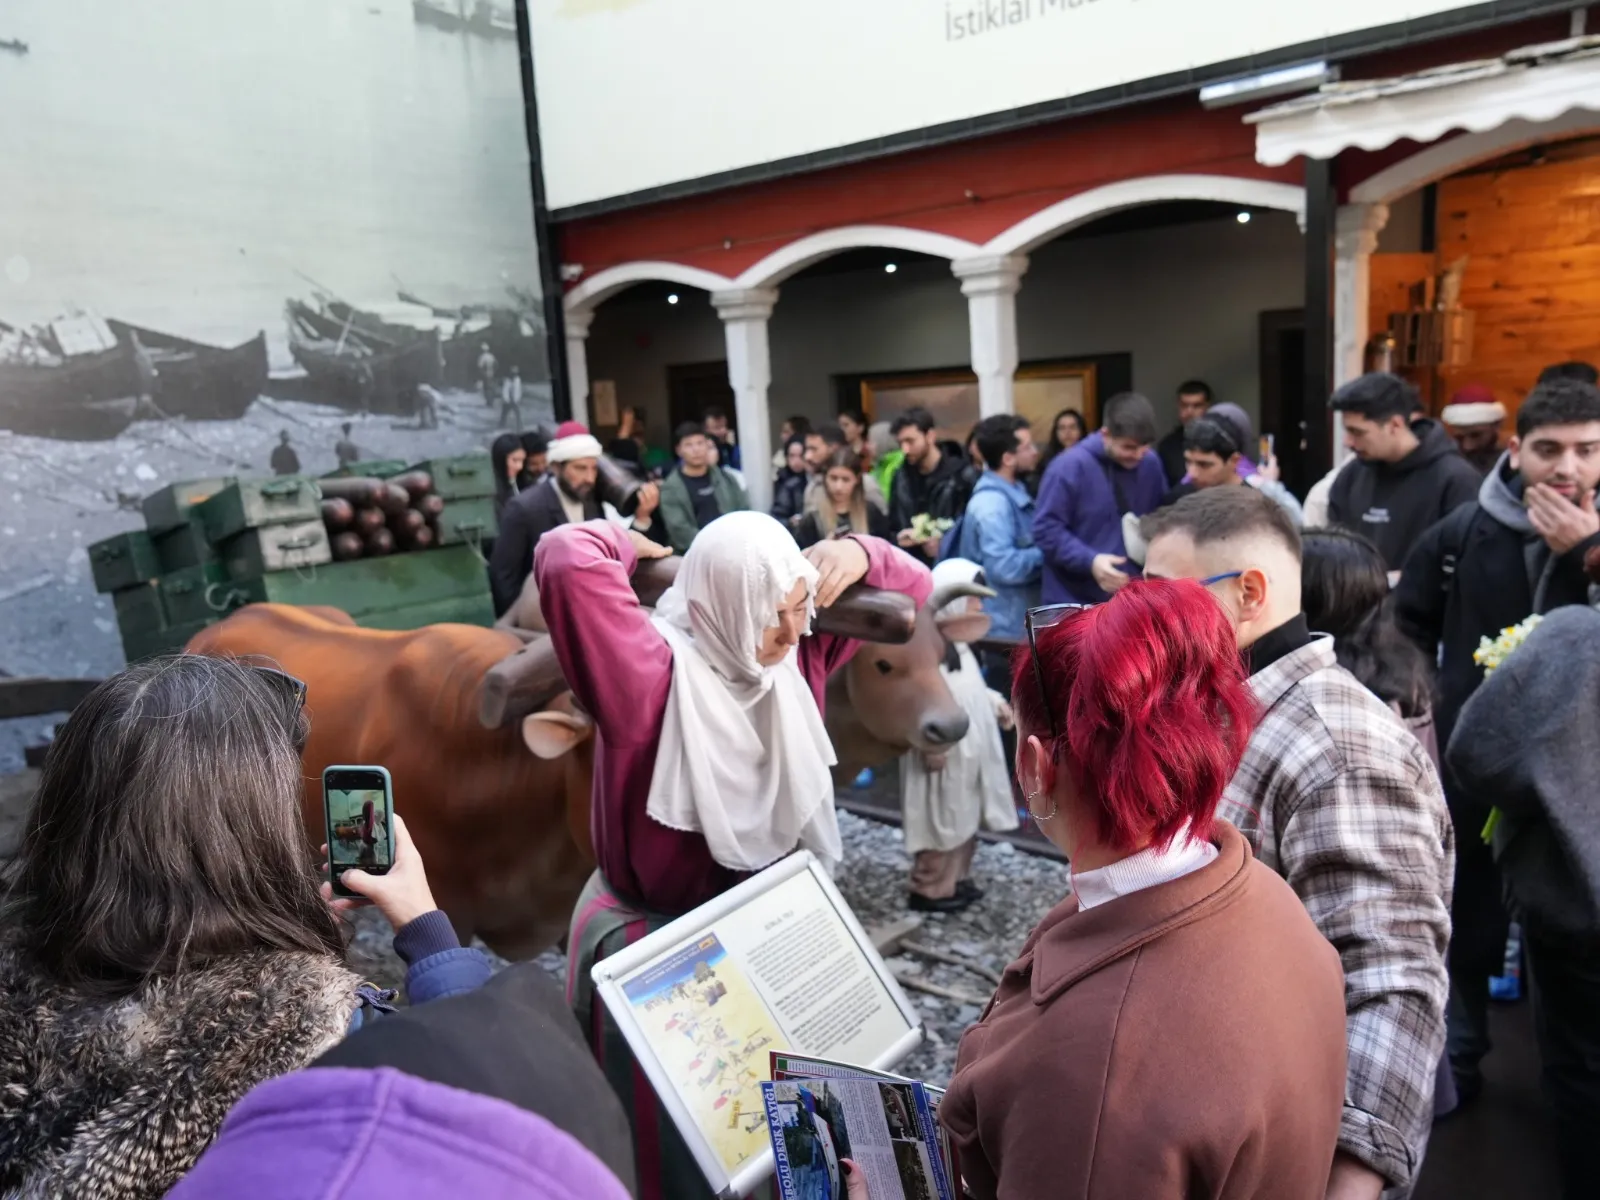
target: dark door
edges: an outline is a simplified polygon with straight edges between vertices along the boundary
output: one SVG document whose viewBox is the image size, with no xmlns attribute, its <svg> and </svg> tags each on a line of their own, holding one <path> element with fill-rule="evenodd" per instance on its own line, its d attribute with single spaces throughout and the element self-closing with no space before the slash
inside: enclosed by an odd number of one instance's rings
<svg viewBox="0 0 1600 1200">
<path fill-rule="evenodd" d="M 1304 450 L 1304 434 L 1297 414 L 1299 397 L 1304 387 L 1305 341 L 1305 322 L 1303 309 L 1265 311 L 1260 314 L 1259 331 L 1260 361 L 1260 433 L 1274 435 L 1283 481 L 1296 495 L 1303 496 L 1316 479 L 1307 478 L 1309 471 Z"/>
<path fill-rule="evenodd" d="M 674 431 L 681 423 L 701 421 L 706 407 L 719 406 L 728 413 L 730 429 L 736 429 L 733 392 L 729 381 L 726 361 L 669 365 L 667 372 L 670 423 Z"/>
</svg>

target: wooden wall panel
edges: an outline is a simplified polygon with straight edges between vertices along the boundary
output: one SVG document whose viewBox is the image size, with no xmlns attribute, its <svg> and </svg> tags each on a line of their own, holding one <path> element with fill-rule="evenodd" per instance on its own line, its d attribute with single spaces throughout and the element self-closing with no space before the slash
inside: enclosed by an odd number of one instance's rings
<svg viewBox="0 0 1600 1200">
<path fill-rule="evenodd" d="M 1443 181 L 1438 187 L 1437 256 L 1438 270 L 1465 254 L 1468 258 L 1461 303 L 1476 314 L 1472 363 L 1444 374 L 1439 394 L 1445 398 L 1459 385 L 1475 381 L 1489 387 L 1513 411 L 1545 365 L 1568 358 L 1600 362 L 1600 162 L 1591 143 L 1579 157 L 1566 147 L 1543 161 L 1489 169 Z"/>
<path fill-rule="evenodd" d="M 1389 253 L 1372 255 L 1370 262 L 1369 337 L 1387 329 L 1390 313 L 1409 307 L 1410 289 L 1435 271 L 1435 256 L 1431 253 Z"/>
</svg>

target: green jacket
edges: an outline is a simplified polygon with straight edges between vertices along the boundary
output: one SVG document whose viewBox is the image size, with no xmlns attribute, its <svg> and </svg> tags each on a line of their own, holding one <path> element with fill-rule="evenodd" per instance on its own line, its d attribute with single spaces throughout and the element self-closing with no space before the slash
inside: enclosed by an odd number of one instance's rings
<svg viewBox="0 0 1600 1200">
<path fill-rule="evenodd" d="M 873 467 L 871 473 L 877 479 L 886 500 L 892 493 L 893 478 L 904 462 L 904 452 L 896 449 L 880 457 Z"/>
<path fill-rule="evenodd" d="M 672 550 L 679 555 L 685 554 L 699 530 L 693 502 L 680 471 L 674 471 L 660 485 L 659 510 Z M 715 497 L 721 514 L 749 509 L 747 495 L 737 482 L 718 467 L 709 467 Z"/>
</svg>

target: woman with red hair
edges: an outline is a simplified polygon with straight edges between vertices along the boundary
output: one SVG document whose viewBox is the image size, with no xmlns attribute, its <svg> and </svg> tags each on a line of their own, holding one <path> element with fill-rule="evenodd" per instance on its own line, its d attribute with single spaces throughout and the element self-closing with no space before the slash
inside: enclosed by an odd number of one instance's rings
<svg viewBox="0 0 1600 1200">
<path fill-rule="evenodd" d="M 1055 606 L 1028 613 L 1029 646 L 1018 652 L 1012 690 L 1018 721 L 1017 773 L 1038 826 L 1070 859 L 1072 892 L 1035 927 L 980 1021 L 966 1032 L 941 1116 L 957 1146 L 967 1188 L 975 1197 L 1322 1200 L 1339 1131 L 1345 1084 L 1345 1002 L 1340 961 L 1286 883 L 1254 860 L 1244 837 L 1214 814 L 1251 734 L 1255 707 L 1230 627 L 1208 582 L 1134 581 L 1101 606 Z"/>
</svg>

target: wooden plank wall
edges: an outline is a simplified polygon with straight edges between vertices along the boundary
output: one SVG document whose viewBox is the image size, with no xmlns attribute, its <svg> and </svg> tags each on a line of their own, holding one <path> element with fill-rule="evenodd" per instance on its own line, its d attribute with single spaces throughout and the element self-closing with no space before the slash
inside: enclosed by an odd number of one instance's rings
<svg viewBox="0 0 1600 1200">
<path fill-rule="evenodd" d="M 1600 364 L 1600 142 L 1586 141 L 1554 146 L 1442 181 L 1438 186 L 1436 253 L 1429 255 L 1374 255 L 1372 262 L 1372 329 L 1386 328 L 1388 312 L 1405 304 L 1406 288 L 1430 270 L 1438 273 L 1463 254 L 1469 258 L 1460 303 L 1475 313 L 1473 359 L 1467 366 L 1442 373 L 1435 408 L 1465 383 L 1487 384 L 1512 414 L 1547 364 L 1574 358 Z"/>
</svg>

